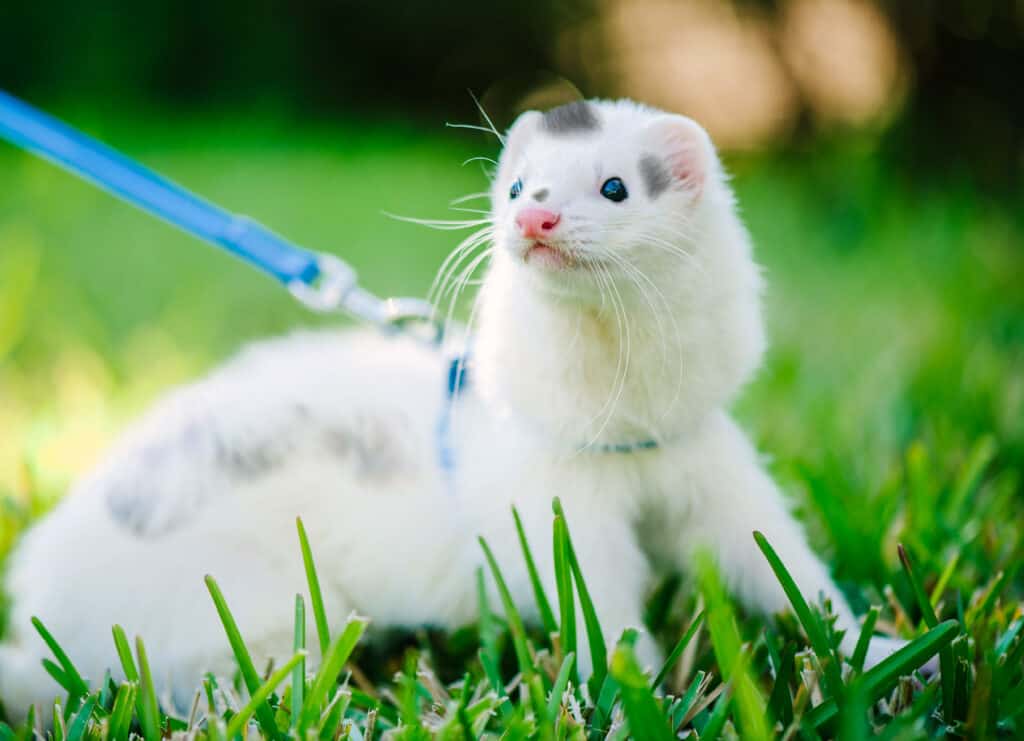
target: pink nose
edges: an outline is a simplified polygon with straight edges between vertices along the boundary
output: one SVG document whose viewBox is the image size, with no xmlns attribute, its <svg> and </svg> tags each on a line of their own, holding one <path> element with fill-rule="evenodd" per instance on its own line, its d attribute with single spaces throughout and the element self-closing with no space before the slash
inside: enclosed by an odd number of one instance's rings
<svg viewBox="0 0 1024 741">
<path fill-rule="evenodd" d="M 515 220 L 517 226 L 524 237 L 536 239 L 549 236 L 560 220 L 560 215 L 542 208 L 532 207 L 527 207 L 520 210 Z"/>
</svg>

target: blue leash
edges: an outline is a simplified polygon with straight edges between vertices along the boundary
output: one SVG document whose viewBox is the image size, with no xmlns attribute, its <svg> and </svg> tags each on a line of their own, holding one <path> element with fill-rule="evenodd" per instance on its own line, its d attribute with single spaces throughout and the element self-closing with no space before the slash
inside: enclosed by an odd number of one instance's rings
<svg viewBox="0 0 1024 741">
<path fill-rule="evenodd" d="M 436 321 L 433 307 L 421 300 L 405 298 L 381 299 L 358 286 L 355 270 L 335 256 L 306 250 L 288 241 L 252 219 L 223 210 L 111 148 L 5 92 L 0 89 L 0 138 L 50 161 L 143 210 L 191 234 L 228 251 L 279 280 L 308 308 L 321 312 L 343 310 L 386 329 L 411 330 L 434 345 L 441 341 L 441 325 Z M 467 386 L 467 359 L 459 356 L 450 365 L 446 401 L 438 427 L 439 464 L 449 476 L 455 465 L 455 453 L 450 437 L 450 408 Z M 630 443 L 593 445 L 590 449 L 601 453 L 630 453 L 659 447 L 654 439 Z"/>
<path fill-rule="evenodd" d="M 191 234 L 228 251 L 279 280 L 308 308 L 322 312 L 343 310 L 380 326 L 390 328 L 428 328 L 424 335 L 433 342 L 440 340 L 440 327 L 433 319 L 434 313 L 431 305 L 416 299 L 381 299 L 359 287 L 355 271 L 335 256 L 306 250 L 288 241 L 252 219 L 225 211 L 107 146 L 5 92 L 0 89 L 0 137 L 69 171 L 143 210 Z"/>
</svg>

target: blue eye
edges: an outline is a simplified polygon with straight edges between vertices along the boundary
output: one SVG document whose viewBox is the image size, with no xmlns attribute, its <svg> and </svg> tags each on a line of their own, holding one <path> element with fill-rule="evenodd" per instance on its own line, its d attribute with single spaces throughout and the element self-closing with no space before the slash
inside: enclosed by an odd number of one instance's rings
<svg viewBox="0 0 1024 741">
<path fill-rule="evenodd" d="M 511 186 L 509 196 L 510 200 L 513 200 L 517 198 L 521 195 L 523 184 L 521 179 L 516 179 Z"/>
<path fill-rule="evenodd" d="M 619 177 L 614 177 L 605 181 L 600 190 L 602 196 L 614 202 L 620 202 L 624 200 L 628 197 L 628 193 L 624 183 Z"/>
</svg>

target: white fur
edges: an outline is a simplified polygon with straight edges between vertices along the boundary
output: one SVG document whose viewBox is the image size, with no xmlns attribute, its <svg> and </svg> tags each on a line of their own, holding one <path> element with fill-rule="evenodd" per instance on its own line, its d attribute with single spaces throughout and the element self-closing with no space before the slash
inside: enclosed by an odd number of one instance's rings
<svg viewBox="0 0 1024 741">
<path fill-rule="evenodd" d="M 640 626 L 643 597 L 654 571 L 689 566 L 694 547 L 710 548 L 733 590 L 750 607 L 769 614 L 786 608 L 785 597 L 750 535 L 757 528 L 767 535 L 808 597 L 828 596 L 850 641 L 857 633 L 855 619 L 726 406 L 757 366 L 763 350 L 759 274 L 712 144 L 694 122 L 623 101 L 594 103 L 600 130 L 548 133 L 539 114 L 525 114 L 510 131 L 493 190 L 494 247 L 474 330 L 471 389 L 451 409 L 457 470 L 450 483 L 437 465 L 435 428 L 444 403 L 446 357 L 409 341 L 356 332 L 303 334 L 256 345 L 206 379 L 171 394 L 129 432 L 107 460 L 26 536 L 12 559 L 6 586 L 13 599 L 9 635 L 0 650 L 0 696 L 15 713 L 52 700 L 58 688 L 39 666 L 47 651 L 28 622 L 38 614 L 88 677 L 98 681 L 108 667 L 119 674 L 109 627 L 116 622 L 144 638 L 161 687 L 186 704 L 204 671 L 231 672 L 230 651 L 202 579 L 208 572 L 217 578 L 258 663 L 290 651 L 293 595 L 305 587 L 293 519 L 303 516 L 319 568 L 329 615 L 338 621 L 354 610 L 382 625 L 460 625 L 475 617 L 474 572 L 481 562 L 478 533 L 493 546 L 519 605 L 531 615 L 534 603 L 510 517 L 510 504 L 518 506 L 552 596 L 550 544 L 551 497 L 562 498 L 582 566 L 610 642 L 627 626 Z M 540 265 L 514 227 L 514 214 L 542 187 L 549 191 L 542 205 L 562 213 L 552 242 L 577 265 L 560 271 Z M 643 154 L 657 156 L 673 174 L 671 188 L 649 199 L 637 164 Z M 601 198 L 599 187 L 611 175 L 623 178 L 631 196 L 620 204 Z M 656 439 L 661 447 L 624 454 L 601 452 L 600 445 Z M 649 639 L 639 645 L 647 664 L 660 653 Z M 509 201 L 508 188 L 517 177 L 525 184 L 520 199 Z"/>
</svg>

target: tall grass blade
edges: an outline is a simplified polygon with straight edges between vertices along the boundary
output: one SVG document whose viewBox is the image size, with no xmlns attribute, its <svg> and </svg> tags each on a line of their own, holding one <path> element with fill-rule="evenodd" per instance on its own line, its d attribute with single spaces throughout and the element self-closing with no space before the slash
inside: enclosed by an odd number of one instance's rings
<svg viewBox="0 0 1024 741">
<path fill-rule="evenodd" d="M 838 660 L 827 638 L 824 628 L 817 614 L 811 610 L 792 577 L 773 548 L 761 532 L 755 530 L 754 538 L 783 588 L 786 595 L 811 644 L 812 648 L 823 666 L 827 687 L 832 696 L 841 702 L 843 683 Z"/>
<path fill-rule="evenodd" d="M 864 620 L 853 655 L 850 661 L 851 665 L 857 673 L 860 673 L 863 669 L 869 647 L 879 615 L 879 609 L 873 606 L 869 610 Z"/>
<path fill-rule="evenodd" d="M 765 701 L 748 670 L 748 653 L 744 650 L 731 601 L 711 557 L 706 551 L 698 555 L 698 578 L 706 606 L 708 630 L 711 636 L 713 649 L 724 680 L 731 686 L 734 705 L 739 712 L 740 729 L 745 739 L 769 739 Z"/>
<path fill-rule="evenodd" d="M 293 670 L 291 690 L 291 702 L 290 725 L 291 729 L 297 729 L 301 718 L 301 711 L 304 701 L 304 697 L 306 670 L 306 626 L 304 602 L 301 594 L 297 594 L 295 600 L 293 648 L 298 660 Z"/>
<path fill-rule="evenodd" d="M 554 520 L 553 537 L 554 566 L 560 614 L 559 625 L 559 644 L 563 654 L 575 653 L 577 649 L 576 632 L 576 619 L 575 602 L 570 561 L 567 528 L 563 517 L 557 515 Z"/>
<path fill-rule="evenodd" d="M 302 556 L 317 632 L 321 656 L 325 654 L 331 641 L 329 625 L 327 619 L 322 594 L 316 569 L 307 535 L 301 518 L 296 518 L 296 524 Z"/>
<path fill-rule="evenodd" d="M 89 686 L 79 673 L 67 654 L 37 616 L 31 616 L 31 623 L 42 638 L 56 659 L 62 671 L 69 693 L 73 697 L 80 697 L 89 694 Z M 68 707 L 72 704 L 69 700 Z"/>
<path fill-rule="evenodd" d="M 652 683 L 652 688 L 657 688 L 661 686 L 667 678 L 669 674 L 681 657 L 703 622 L 705 614 L 702 610 L 692 620 L 689 626 L 672 650 Z"/>
<path fill-rule="evenodd" d="M 141 679 L 139 693 L 141 700 L 141 711 L 139 719 L 146 741 L 158 741 L 162 736 L 159 706 L 154 683 L 142 637 L 136 637 L 136 649 Z"/>
<path fill-rule="evenodd" d="M 519 667 L 524 677 L 528 677 L 535 671 L 528 646 L 525 626 L 519 613 L 492 551 L 484 538 L 480 537 L 478 540 L 484 552 L 499 592 L 505 611 Z"/>
<path fill-rule="evenodd" d="M 108 739 L 112 741 L 122 741 L 127 739 L 131 727 L 132 711 L 135 705 L 137 690 L 136 682 L 126 681 L 120 685 L 114 701 L 108 726 Z"/>
<path fill-rule="evenodd" d="M 131 682 L 138 683 L 140 678 L 139 673 L 132 655 L 130 644 L 122 627 L 115 624 L 112 629 L 114 643 L 126 677 Z"/>
<path fill-rule="evenodd" d="M 512 511 L 520 544 L 522 549 L 528 573 L 534 593 L 542 624 L 547 635 L 551 635 L 558 632 L 558 626 L 538 572 L 525 532 L 518 510 L 513 506 Z"/>
<path fill-rule="evenodd" d="M 588 684 L 592 695 L 597 693 L 602 686 L 607 673 L 608 659 L 607 647 L 595 606 L 589 593 L 583 573 L 572 542 L 564 512 L 559 498 L 555 497 L 553 503 L 556 519 L 561 518 L 564 527 L 565 543 L 572 573 L 584 621 L 591 658 L 592 672 Z"/>
<path fill-rule="evenodd" d="M 248 650 L 238 628 L 237 624 L 216 581 L 212 576 L 206 575 L 205 582 L 223 626 L 247 690 L 251 696 L 261 687 L 261 681 Z M 276 735 L 276 726 L 272 709 L 265 701 L 256 710 L 256 715 L 260 725 L 273 737 Z"/>
<path fill-rule="evenodd" d="M 67 676 L 58 664 L 49 659 L 43 659 L 41 663 L 44 669 L 56 683 L 72 696 L 78 696 L 77 689 L 74 684 Z"/>
<path fill-rule="evenodd" d="M 899 557 L 926 625 L 930 628 L 935 628 L 939 622 L 931 602 L 916 572 L 910 555 L 901 542 L 897 547 Z M 946 644 L 939 652 L 942 692 L 943 713 L 946 723 L 951 725 L 954 721 L 954 699 L 956 676 L 953 652 L 950 644 Z"/>
<path fill-rule="evenodd" d="M 997 446 L 995 440 L 990 436 L 985 436 L 977 441 L 971 451 L 967 461 L 961 470 L 947 508 L 951 515 L 958 521 L 963 521 L 967 503 L 971 496 L 997 452 Z"/>
</svg>

